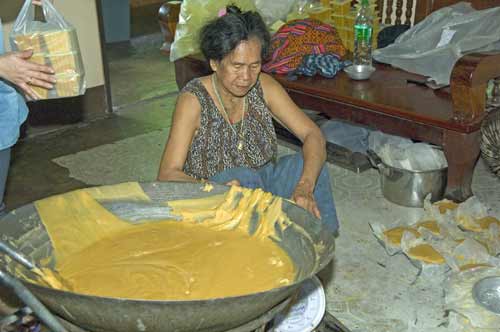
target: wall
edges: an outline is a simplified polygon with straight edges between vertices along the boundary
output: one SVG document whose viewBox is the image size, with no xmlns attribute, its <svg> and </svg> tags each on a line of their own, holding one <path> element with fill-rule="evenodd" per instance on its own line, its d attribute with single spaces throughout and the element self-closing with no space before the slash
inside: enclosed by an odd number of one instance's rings
<svg viewBox="0 0 500 332">
<path fill-rule="evenodd" d="M 102 3 L 102 11 L 104 30 L 106 43 L 122 42 L 130 40 L 130 6 L 128 0 L 104 0 Z"/>
<path fill-rule="evenodd" d="M 98 21 L 95 0 L 54 0 L 55 5 L 65 18 L 68 21 L 76 27 L 86 74 L 88 88 L 104 85 L 104 76 L 100 40 L 98 26 Z M 0 0 L 0 16 L 2 19 L 4 31 L 4 41 L 8 44 L 8 35 L 19 11 L 24 2 L 21 0 Z M 6 45 L 6 49 L 10 49 L 10 45 Z"/>
</svg>

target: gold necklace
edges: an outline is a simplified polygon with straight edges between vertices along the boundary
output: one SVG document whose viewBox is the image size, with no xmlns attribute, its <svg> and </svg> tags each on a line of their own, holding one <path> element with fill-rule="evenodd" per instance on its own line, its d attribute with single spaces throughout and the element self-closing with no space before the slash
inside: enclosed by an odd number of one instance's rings
<svg viewBox="0 0 500 332">
<path fill-rule="evenodd" d="M 245 95 L 243 101 L 243 109 L 242 116 L 239 133 L 235 129 L 231 123 L 223 102 L 218 90 L 217 85 L 215 81 L 215 72 L 211 78 L 211 79 L 215 94 L 225 116 L 224 116 L 229 126 L 238 138 L 237 148 L 240 152 L 244 146 L 244 133 L 243 129 L 244 127 L 245 113 L 247 106 L 247 100 Z"/>
</svg>

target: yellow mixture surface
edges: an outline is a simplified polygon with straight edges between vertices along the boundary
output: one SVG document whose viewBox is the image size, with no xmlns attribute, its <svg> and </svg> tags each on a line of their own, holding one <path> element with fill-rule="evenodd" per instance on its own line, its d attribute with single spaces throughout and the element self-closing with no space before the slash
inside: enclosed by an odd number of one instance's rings
<svg viewBox="0 0 500 332">
<path fill-rule="evenodd" d="M 433 264 L 441 264 L 445 263 L 445 260 L 441 254 L 434 249 L 431 245 L 426 244 L 422 244 L 411 248 L 408 252 L 408 256 L 414 259 Z"/>
<path fill-rule="evenodd" d="M 445 214 L 448 211 L 452 211 L 457 209 L 459 204 L 449 200 L 445 199 L 442 200 L 437 202 L 436 202 L 432 205 L 438 206 L 438 208 L 441 214 Z"/>
<path fill-rule="evenodd" d="M 162 300 L 167 299 L 204 299 L 248 294 L 288 284 L 293 281 L 294 271 L 293 266 L 285 253 L 270 240 L 254 238 L 240 231 L 215 231 L 199 225 L 167 221 L 165 222 L 143 224 L 100 241 L 79 253 L 58 268 L 61 275 L 73 285 L 75 292 L 113 297 Z"/>
<path fill-rule="evenodd" d="M 500 228 L 500 220 L 492 216 L 487 216 L 477 219 L 471 216 L 459 216 L 456 220 L 461 227 L 466 230 L 474 232 L 481 232 L 487 230 L 493 224 L 497 224 Z"/>
<path fill-rule="evenodd" d="M 415 227 L 418 229 L 420 227 L 422 227 L 428 230 L 434 234 L 437 235 L 441 234 L 440 233 L 440 229 L 438 224 L 436 220 L 427 220 L 417 223 Z"/>
<path fill-rule="evenodd" d="M 280 247 L 274 234 L 274 228 L 277 223 L 283 228 L 290 224 L 281 207 L 282 200 L 260 190 L 252 190 L 234 187 L 225 195 L 213 196 L 209 198 L 168 202 L 175 215 L 182 216 L 183 222 L 170 220 L 141 223 L 134 225 L 120 219 L 105 209 L 96 199 L 105 200 L 118 196 L 123 199 L 122 192 L 127 192 L 126 199 L 145 200 L 143 190 L 133 184 L 123 184 L 97 190 L 80 190 L 38 201 L 35 205 L 52 241 L 57 262 L 56 270 L 75 292 L 92 295 L 122 298 L 157 300 L 183 300 L 216 298 L 249 294 L 287 285 L 295 280 L 295 267 L 289 256 Z M 257 215 L 258 223 L 252 226 Z"/>
<path fill-rule="evenodd" d="M 419 232 L 416 230 L 410 227 L 406 227 L 400 226 L 402 227 L 395 227 L 384 232 L 386 239 L 390 244 L 396 246 L 400 246 L 404 232 L 410 232 L 417 237 L 417 238 L 421 236 Z"/>
</svg>

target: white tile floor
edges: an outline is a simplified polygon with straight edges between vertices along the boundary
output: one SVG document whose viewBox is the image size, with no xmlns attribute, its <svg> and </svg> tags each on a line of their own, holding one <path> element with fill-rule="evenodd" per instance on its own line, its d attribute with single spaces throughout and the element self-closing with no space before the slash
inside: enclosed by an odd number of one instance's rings
<svg viewBox="0 0 500 332">
<path fill-rule="evenodd" d="M 424 209 L 401 207 L 386 200 L 381 193 L 378 174 L 374 169 L 360 174 L 355 174 L 346 170 L 330 165 L 331 180 L 341 226 L 339 236 L 336 242 L 336 255 L 332 276 L 326 287 L 328 310 L 354 332 L 361 331 L 379 332 L 424 331 L 456 331 L 445 326 L 448 320 L 445 314 L 443 291 L 440 277 L 429 278 L 417 277 L 418 271 L 404 255 L 389 256 L 374 237 L 368 223 L 377 222 L 386 225 L 397 223 L 411 223 L 417 221 Z M 491 208 L 493 214 L 500 218 L 500 179 L 494 176 L 480 159 L 476 168 L 473 181 L 473 190 L 479 199 Z"/>
</svg>

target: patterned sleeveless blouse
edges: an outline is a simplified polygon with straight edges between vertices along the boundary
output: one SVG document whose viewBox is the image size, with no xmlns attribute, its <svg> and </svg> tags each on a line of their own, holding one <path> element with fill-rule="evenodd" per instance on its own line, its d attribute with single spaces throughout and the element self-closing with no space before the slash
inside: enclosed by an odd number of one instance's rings
<svg viewBox="0 0 500 332">
<path fill-rule="evenodd" d="M 277 152 L 277 141 L 275 129 L 272 120 L 271 112 L 265 103 L 260 82 L 259 80 L 247 95 L 247 109 L 245 116 L 243 130 L 244 143 L 242 150 L 238 150 L 238 134 L 243 121 L 233 124 L 234 131 L 229 127 L 231 126 L 222 115 L 211 97 L 199 78 L 194 78 L 181 91 L 181 93 L 189 92 L 197 97 L 201 106 L 200 128 L 196 132 L 191 144 L 184 167 L 185 173 L 196 178 L 208 178 L 224 170 L 237 167 L 258 168 L 275 159 Z"/>
</svg>

